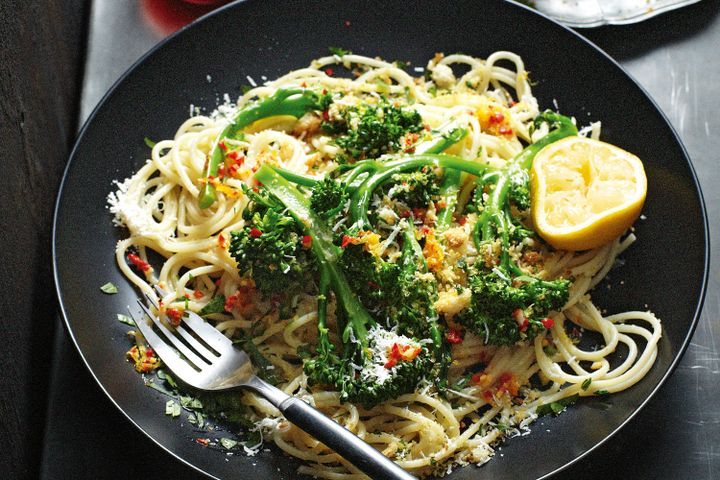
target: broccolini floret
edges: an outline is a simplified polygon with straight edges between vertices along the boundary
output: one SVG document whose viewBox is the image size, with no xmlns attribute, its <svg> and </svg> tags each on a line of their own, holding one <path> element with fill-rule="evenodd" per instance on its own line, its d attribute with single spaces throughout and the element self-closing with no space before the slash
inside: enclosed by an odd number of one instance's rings
<svg viewBox="0 0 720 480">
<path fill-rule="evenodd" d="M 439 192 L 438 176 L 429 168 L 424 168 L 416 171 L 404 173 L 399 173 L 392 176 L 388 185 L 387 194 L 391 199 L 399 201 L 412 208 L 426 208 L 433 199 Z"/>
<path fill-rule="evenodd" d="M 248 191 L 253 200 L 244 213 L 246 224 L 242 229 L 231 233 L 229 252 L 238 264 L 238 269 L 241 275 L 250 275 L 258 288 L 264 295 L 285 294 L 296 291 L 304 285 L 314 269 L 313 259 L 303 242 L 303 235 L 294 218 L 287 213 L 283 207 L 267 197 Z"/>
<path fill-rule="evenodd" d="M 423 129 L 422 118 L 414 109 L 405 107 L 397 107 L 383 100 L 379 105 L 373 106 L 349 107 L 342 111 L 342 118 L 336 121 L 323 123 L 323 128 L 326 132 L 337 134 L 336 143 L 354 158 L 376 158 L 384 154 L 401 150 L 401 138 L 408 133 L 417 133 Z"/>
<path fill-rule="evenodd" d="M 472 293 L 471 306 L 456 319 L 466 327 L 484 339 L 487 344 L 500 345 L 511 345 L 522 340 L 530 340 L 540 333 L 545 331 L 552 324 L 544 321 L 551 310 L 560 310 L 567 301 L 570 281 L 564 279 L 545 281 L 528 276 L 517 277 L 511 280 L 497 271 L 489 271 L 481 270 L 470 275 L 468 285 Z"/>
<path fill-rule="evenodd" d="M 314 212 L 325 219 L 331 219 L 340 213 L 344 207 L 349 197 L 343 184 L 334 180 L 328 176 L 314 186 L 311 192 L 311 207 Z"/>
<path fill-rule="evenodd" d="M 429 347 L 380 325 L 364 307 L 348 281 L 339 260 L 343 253 L 341 247 L 333 244 L 333 233 L 312 209 L 311 200 L 270 167 L 264 164 L 256 173 L 256 177 L 263 185 L 262 189 L 266 191 L 294 217 L 304 234 L 312 238 L 311 248 L 319 271 L 318 322 L 318 343 L 316 356 L 305 361 L 305 370 L 311 383 L 329 384 L 337 388 L 343 400 L 352 400 L 370 407 L 380 402 L 413 390 L 424 377 L 430 380 L 438 361 L 438 356 L 430 354 Z M 331 344 L 327 322 L 327 301 L 331 292 L 335 295 L 338 330 L 342 345 Z M 434 338 L 443 339 L 439 334 Z"/>
<path fill-rule="evenodd" d="M 545 112 L 536 119 L 536 124 L 546 122 L 552 127 L 548 134 L 526 148 L 502 171 L 488 173 L 478 179 L 475 195 L 475 209 L 480 214 L 474 230 L 474 241 L 479 252 L 492 250 L 492 245 L 499 243 L 499 261 L 476 265 L 469 274 L 469 286 L 472 292 L 471 307 L 463 313 L 460 320 L 466 327 L 485 339 L 487 344 L 510 345 L 518 341 L 531 339 L 553 322 L 542 322 L 551 310 L 561 310 L 568 298 L 569 280 L 544 281 L 526 274 L 511 258 L 511 247 L 517 248 L 522 240 L 532 234 L 511 212 L 511 202 L 521 211 L 530 207 L 528 172 L 537 153 L 548 144 L 567 136 L 577 134 L 577 130 L 571 119 L 552 112 Z"/>
</svg>

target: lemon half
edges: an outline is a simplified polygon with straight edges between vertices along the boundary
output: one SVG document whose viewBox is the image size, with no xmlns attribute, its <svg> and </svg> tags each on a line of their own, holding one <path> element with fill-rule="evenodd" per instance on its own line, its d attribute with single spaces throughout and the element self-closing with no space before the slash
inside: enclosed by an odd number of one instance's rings
<svg viewBox="0 0 720 480">
<path fill-rule="evenodd" d="M 607 143 L 583 137 L 568 137 L 551 144 L 541 150 L 532 162 L 531 178 L 532 217 L 536 231 L 544 240 L 557 249 L 577 251 L 595 248 L 608 243 L 628 229 L 640 214 L 646 196 L 647 182 L 642 162 L 638 157 L 622 149 Z"/>
</svg>

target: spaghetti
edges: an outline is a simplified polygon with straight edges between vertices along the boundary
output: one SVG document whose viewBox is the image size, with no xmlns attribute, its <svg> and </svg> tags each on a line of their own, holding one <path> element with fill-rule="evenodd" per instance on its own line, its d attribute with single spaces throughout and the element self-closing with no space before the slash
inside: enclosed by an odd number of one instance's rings
<svg viewBox="0 0 720 480">
<path fill-rule="evenodd" d="M 278 386 L 288 393 L 302 397 L 416 475 L 443 475 L 455 465 L 481 464 L 492 458 L 494 445 L 505 437 L 524 434 L 543 409 L 559 413 L 572 398 L 619 392 L 640 381 L 654 363 L 662 324 L 652 313 L 639 311 L 603 316 L 587 293 L 606 276 L 618 256 L 636 239 L 632 233 L 599 248 L 584 252 L 551 251 L 539 239 L 526 239 L 524 245 L 533 255 L 516 257 L 520 266 L 542 279 L 570 278 L 572 282 L 565 307 L 548 315 L 547 330 L 530 341 L 507 346 L 486 345 L 486 337 L 469 331 L 453 342 L 447 390 L 441 393 L 430 383 L 369 409 L 341 400 L 339 392 L 319 385 L 308 385 L 298 350 L 317 341 L 317 303 L 315 291 L 303 291 L 292 297 L 290 315 L 281 315 L 274 300 L 259 293 L 251 279 L 240 274 L 227 246 L 232 233 L 244 227 L 243 212 L 249 202 L 242 187 L 256 185 L 252 174 L 262 164 L 278 165 L 294 173 L 319 179 L 339 168 L 344 150 L 319 126 L 325 116 L 338 115 L 337 109 L 387 101 L 418 112 L 427 131 L 447 131 L 449 125 L 466 129 L 467 136 L 451 148 L 454 155 L 494 167 L 503 167 L 543 133 L 530 127 L 539 112 L 522 59 L 511 52 L 496 52 L 483 60 L 464 55 L 434 56 L 420 77 L 413 77 L 396 64 L 352 54 L 328 56 L 247 92 L 233 105 L 225 105 L 211 116 L 194 116 L 183 123 L 173 138 L 153 145 L 151 159 L 110 196 L 110 207 L 118 225 L 125 226 L 131 235 L 117 244 L 116 261 L 124 275 L 144 293 L 155 295 L 152 285 L 159 284 L 169 293 L 162 300 L 164 312 L 187 309 L 199 312 L 222 294 L 226 304 L 204 317 L 229 337 L 249 336 L 283 382 Z M 254 122 L 239 136 L 222 140 L 239 161 L 226 162 L 223 181 L 206 177 L 206 163 L 222 130 L 236 111 L 288 87 L 343 94 L 328 111 L 300 117 L 274 116 Z M 353 466 L 283 419 L 269 403 L 249 392 L 238 392 L 265 433 L 280 449 L 306 462 L 298 472 L 320 478 L 339 479 L 365 478 Z M 471 235 L 477 212 L 454 218 L 450 229 L 438 235 L 441 254 L 433 273 L 440 289 L 436 309 L 450 323 L 469 303 L 458 261 L 483 261 Z M 376 195 L 371 204 L 381 221 L 381 257 L 397 255 L 398 220 L 384 198 Z M 218 197 L 209 208 L 200 208 L 197 201 L 206 183 L 212 181 Z M 469 175 L 463 180 L 458 197 L 459 208 L 469 203 L 475 184 Z M 592 348 L 582 348 L 577 339 L 584 332 L 595 332 L 601 342 Z M 421 145 L 423 132 L 418 137 L 404 136 L 399 147 L 410 153 Z M 164 258 L 158 272 L 147 263 L 150 251 Z M 424 223 L 431 225 L 438 213 L 432 203 L 424 214 Z M 597 138 L 601 129 L 597 123 L 580 132 Z M 612 355 L 620 346 L 627 352 L 619 364 Z M 338 68 L 350 71 L 348 78 L 333 75 Z"/>
</svg>

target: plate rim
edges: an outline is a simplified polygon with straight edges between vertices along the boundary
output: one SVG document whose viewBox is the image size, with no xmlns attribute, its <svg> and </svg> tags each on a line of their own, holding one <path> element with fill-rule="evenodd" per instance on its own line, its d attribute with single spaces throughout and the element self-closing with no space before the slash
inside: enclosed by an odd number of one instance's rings
<svg viewBox="0 0 720 480">
<path fill-rule="evenodd" d="M 627 77 L 629 81 L 635 85 L 668 127 L 684 158 L 696 193 L 702 219 L 703 237 L 703 274 L 690 326 L 675 356 L 666 371 L 644 399 L 634 408 L 630 414 L 602 439 L 571 460 L 549 472 L 537 477 L 538 480 L 548 479 L 582 460 L 603 445 L 629 424 L 665 384 L 677 367 L 684 356 L 700 320 L 706 296 L 710 269 L 710 249 L 709 224 L 705 200 L 697 174 L 686 147 L 667 116 L 647 90 L 617 61 L 596 44 L 583 35 L 546 14 L 513 0 L 502 0 L 503 2 L 524 10 L 540 17 L 556 27 L 564 30 L 586 44 Z M 221 479 L 188 461 L 155 438 L 126 412 L 112 396 L 96 374 L 78 343 L 63 301 L 63 291 L 59 277 L 57 251 L 57 234 L 61 205 L 66 182 L 80 146 L 93 121 L 108 100 L 125 81 L 150 57 L 180 36 L 185 35 L 197 25 L 230 9 L 241 8 L 243 4 L 259 3 L 264 0 L 234 0 L 198 18 L 164 38 L 147 51 L 128 67 L 104 94 L 93 108 L 77 134 L 63 172 L 56 196 L 53 216 L 51 249 L 53 266 L 53 280 L 63 327 L 86 369 L 104 394 L 123 416 L 143 434 L 171 456 L 204 476 L 217 480 Z"/>
</svg>

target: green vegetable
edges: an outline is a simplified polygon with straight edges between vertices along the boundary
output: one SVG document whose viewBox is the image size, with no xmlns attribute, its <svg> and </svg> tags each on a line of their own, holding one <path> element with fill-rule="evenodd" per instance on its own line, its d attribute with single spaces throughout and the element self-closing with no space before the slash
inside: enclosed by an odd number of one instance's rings
<svg viewBox="0 0 720 480">
<path fill-rule="evenodd" d="M 103 293 L 110 294 L 117 294 L 118 292 L 118 288 L 113 283 L 109 282 L 100 287 L 100 289 Z"/>
<path fill-rule="evenodd" d="M 325 177 L 323 180 L 315 184 L 310 200 L 312 210 L 324 219 L 332 219 L 342 211 L 348 199 L 348 193 L 343 185 L 329 177 Z"/>
<path fill-rule="evenodd" d="M 275 294 L 286 296 L 304 284 L 307 277 L 314 269 L 313 260 L 302 244 L 303 233 L 292 216 L 286 212 L 285 207 L 272 199 L 248 189 L 247 193 L 253 201 L 245 211 L 246 223 L 241 230 L 232 232 L 229 251 L 238 264 L 239 272 L 244 275 L 251 275 L 260 291 L 267 296 Z"/>
<path fill-rule="evenodd" d="M 260 351 L 252 340 L 252 338 L 246 337 L 234 341 L 234 343 L 239 345 L 242 350 L 244 350 L 250 359 L 257 375 L 272 385 L 278 385 L 282 380 L 275 372 L 275 368 Z"/>
<path fill-rule="evenodd" d="M 499 264 L 488 266 L 480 262 L 469 270 L 468 282 L 473 294 L 470 308 L 461 314 L 458 321 L 491 344 L 510 345 L 521 340 L 529 340 L 545 330 L 541 322 L 550 310 L 560 310 L 567 300 L 570 281 L 563 279 L 544 281 L 525 274 L 511 259 L 511 247 L 516 246 L 527 236 L 532 235 L 511 212 L 510 202 L 515 203 L 518 208 L 529 208 L 528 172 L 535 156 L 542 148 L 560 139 L 577 134 L 577 130 L 570 118 L 548 111 L 539 115 L 534 122 L 537 127 L 544 122 L 550 124 L 550 132 L 536 142 L 528 146 L 503 170 L 490 172 L 478 179 L 475 196 L 476 208 L 479 213 L 473 236 L 478 251 L 484 252 L 498 242 L 500 246 Z"/>
<path fill-rule="evenodd" d="M 602 396 L 605 395 L 609 395 L 610 392 L 609 391 L 604 389 L 599 389 L 601 390 L 597 390 L 593 393 L 596 395 Z"/>
<path fill-rule="evenodd" d="M 329 100 L 328 96 L 321 95 L 311 90 L 296 88 L 290 89 L 280 89 L 271 96 L 260 100 L 240 110 L 229 124 L 223 130 L 217 138 L 213 146 L 205 172 L 205 178 L 217 177 L 220 164 L 225 160 L 225 153 L 220 146 L 222 141 L 239 133 L 246 127 L 258 120 L 273 116 L 287 115 L 299 118 L 309 111 L 325 109 Z M 208 208 L 216 201 L 215 187 L 208 181 L 201 191 L 199 203 L 200 208 Z"/>
<path fill-rule="evenodd" d="M 412 208 L 427 208 L 430 203 L 439 193 L 438 178 L 431 168 L 426 167 L 422 169 L 405 173 L 399 173 L 392 175 L 387 185 L 391 185 L 386 194 L 393 199 L 399 201 Z"/>
<path fill-rule="evenodd" d="M 337 47 L 329 47 L 329 50 L 332 55 L 335 55 L 341 58 L 345 55 L 351 54 L 353 52 Z"/>
<path fill-rule="evenodd" d="M 232 450 L 236 445 L 237 447 L 238 441 L 228 438 L 220 438 L 219 441 L 220 445 L 224 448 L 228 450 Z"/>
<path fill-rule="evenodd" d="M 471 306 L 458 316 L 458 321 L 463 325 L 484 339 L 487 344 L 500 345 L 511 345 L 521 340 L 529 339 L 546 330 L 541 322 L 551 310 L 560 310 L 567 300 L 569 280 L 542 281 L 529 276 L 519 277 L 512 281 L 496 271 L 481 269 L 472 269 L 468 280 L 472 295 Z"/>
<path fill-rule="evenodd" d="M 152 149 L 156 144 L 157 143 L 153 141 L 147 137 L 144 137 L 144 141 L 145 145 Z"/>
<path fill-rule="evenodd" d="M 439 168 L 459 170 L 479 176 L 484 174 L 488 170 L 487 166 L 478 163 L 465 160 L 459 157 L 443 154 L 419 154 L 403 156 L 391 161 L 383 162 L 369 160 L 358 163 L 345 181 L 350 182 L 361 175 L 367 173 L 367 177 L 358 188 L 353 191 L 349 208 L 351 222 L 362 230 L 370 227 L 370 222 L 367 213 L 372 195 L 378 188 L 391 180 L 393 176 L 401 173 L 419 170 L 425 168 Z"/>
<path fill-rule="evenodd" d="M 181 408 L 180 404 L 173 400 L 168 400 L 166 403 L 165 410 L 165 414 L 173 417 L 177 417 L 179 416 L 181 412 Z"/>
<path fill-rule="evenodd" d="M 136 325 L 132 318 L 126 315 L 122 314 L 117 314 L 117 320 L 121 322 L 122 323 L 135 327 Z"/>
<path fill-rule="evenodd" d="M 573 404 L 578 400 L 579 396 L 580 395 L 576 394 L 557 401 L 546 404 L 541 405 L 537 407 L 536 412 L 539 416 L 550 415 L 548 414 L 558 415 L 563 411 L 569 406 Z"/>
<path fill-rule="evenodd" d="M 586 378 L 588 379 L 584 380 L 581 386 L 582 390 L 585 391 L 588 389 L 592 382 L 592 379 L 590 378 Z"/>
<path fill-rule="evenodd" d="M 355 159 L 368 157 L 375 158 L 386 153 L 397 151 L 401 148 L 400 140 L 405 134 L 420 132 L 423 128 L 421 115 L 413 109 L 396 107 L 384 100 L 376 106 L 365 105 L 358 107 L 349 107 L 342 111 L 342 119 L 334 122 L 323 122 L 322 128 L 329 133 L 340 134 L 334 141 Z"/>
<path fill-rule="evenodd" d="M 312 238 L 312 249 L 319 273 L 318 318 L 318 335 L 317 356 L 305 362 L 305 370 L 311 383 L 320 383 L 333 385 L 338 389 L 343 400 L 353 400 L 369 408 L 381 401 L 412 391 L 422 378 L 434 378 L 431 373 L 436 371 L 437 358 L 424 346 L 420 354 L 410 361 L 399 361 L 395 366 L 387 367 L 389 377 L 383 383 L 361 375 L 356 377 L 356 368 L 384 368 L 385 361 L 372 353 L 376 340 L 384 335 L 393 335 L 375 320 L 365 307 L 349 283 L 340 261 L 344 251 L 333 243 L 333 233 L 310 206 L 312 201 L 269 166 L 264 164 L 255 174 L 255 178 L 262 183 L 264 189 L 283 205 L 302 227 L 304 233 Z M 329 328 L 326 321 L 327 298 L 331 291 L 335 294 L 339 336 L 342 343 L 340 352 L 329 340 Z M 414 252 L 414 247 L 409 246 L 406 250 Z M 433 339 L 442 342 L 442 338 Z M 439 348 L 433 344 L 432 349 Z"/>
<path fill-rule="evenodd" d="M 199 315 L 204 316 L 211 315 L 209 314 L 224 313 L 225 311 L 225 304 L 226 300 L 225 296 L 221 294 L 217 294 L 199 311 Z"/>
</svg>

